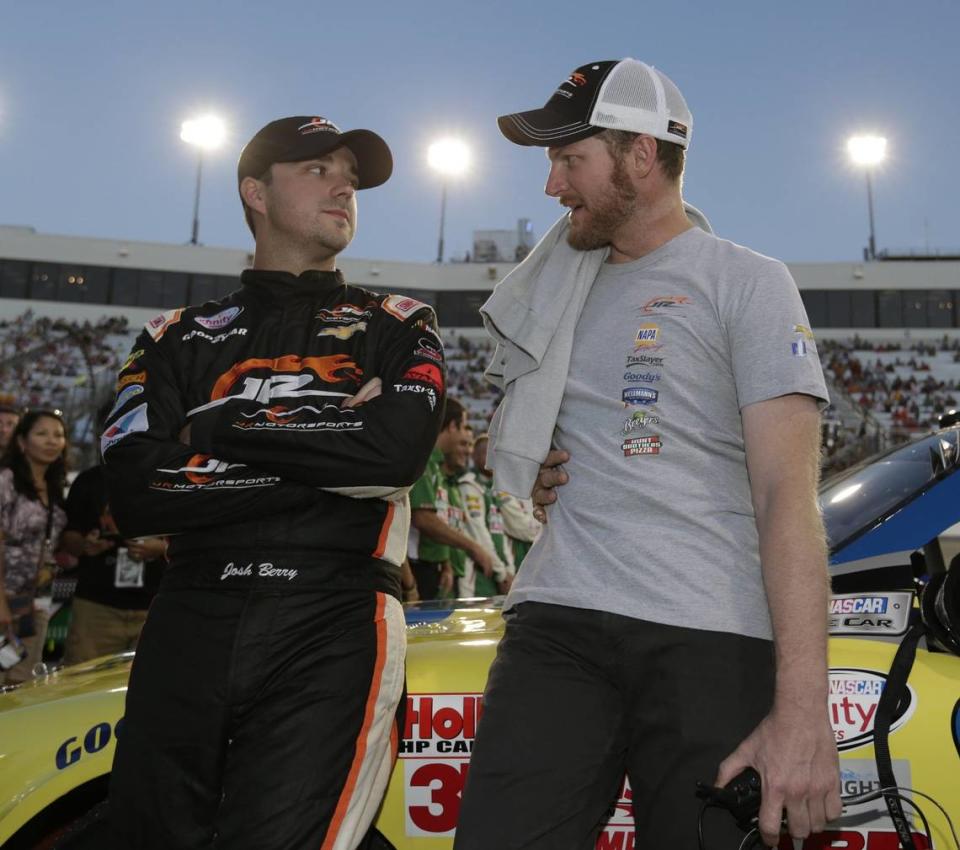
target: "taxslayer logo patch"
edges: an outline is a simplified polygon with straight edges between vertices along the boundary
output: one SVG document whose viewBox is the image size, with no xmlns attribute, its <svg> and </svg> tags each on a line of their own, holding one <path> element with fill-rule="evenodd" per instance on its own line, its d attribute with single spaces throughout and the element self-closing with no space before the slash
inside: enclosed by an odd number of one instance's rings
<svg viewBox="0 0 960 850">
<path fill-rule="evenodd" d="M 402 377 L 404 379 L 418 381 L 425 383 L 434 388 L 438 393 L 443 391 L 443 379 L 440 367 L 431 363 L 427 363 L 418 365 L 407 370 Z"/>
<path fill-rule="evenodd" d="M 343 398 L 352 393 L 315 389 L 317 383 L 336 384 L 346 381 L 359 384 L 363 373 L 346 354 L 312 357 L 301 357 L 297 355 L 287 355 L 275 358 L 252 358 L 236 364 L 218 378 L 211 392 L 211 402 L 189 411 L 190 416 L 233 400 L 257 401 L 267 405 L 274 399 L 331 396 Z M 267 372 L 262 376 L 249 374 L 260 371 Z"/>
<path fill-rule="evenodd" d="M 852 668 L 832 668 L 829 672 L 829 684 L 828 701 L 830 717 L 838 749 L 843 752 L 873 743 L 876 709 L 887 682 L 887 676 L 876 671 Z M 892 720 L 890 729 L 891 733 L 905 725 L 913 715 L 916 707 L 916 692 L 908 685 L 906 694 Z"/>
<path fill-rule="evenodd" d="M 691 299 L 687 296 L 658 296 L 649 300 L 641 307 L 640 312 L 644 314 L 656 314 L 666 312 L 673 312 L 680 308 L 687 306 L 691 303 Z"/>
<path fill-rule="evenodd" d="M 409 297 L 396 295 L 389 295 L 381 304 L 382 308 L 387 312 L 402 321 L 404 321 L 420 310 L 430 306 L 415 299 Z"/>
<path fill-rule="evenodd" d="M 233 306 L 208 317 L 200 316 L 194 317 L 194 321 L 202 327 L 208 330 L 220 330 L 226 327 L 237 318 L 243 310 L 243 306 Z"/>
<path fill-rule="evenodd" d="M 133 433 L 148 431 L 149 424 L 146 404 L 141 404 L 123 416 L 105 430 L 101 437 L 100 444 L 101 454 L 103 454 L 111 447 Z"/>
<path fill-rule="evenodd" d="M 154 341 L 159 341 L 166 332 L 168 328 L 180 321 L 183 312 L 183 308 L 176 309 L 167 311 L 155 317 L 147 322 L 144 327 Z"/>
</svg>

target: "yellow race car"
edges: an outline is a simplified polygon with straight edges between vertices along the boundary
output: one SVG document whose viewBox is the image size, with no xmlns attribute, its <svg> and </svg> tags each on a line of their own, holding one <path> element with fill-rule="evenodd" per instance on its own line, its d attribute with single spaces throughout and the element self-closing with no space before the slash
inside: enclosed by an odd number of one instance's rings
<svg viewBox="0 0 960 850">
<path fill-rule="evenodd" d="M 849 799 L 844 817 L 826 832 L 803 841 L 801 850 L 898 850 L 899 840 L 883 800 L 855 801 L 880 789 L 875 742 L 883 698 L 900 645 L 921 638 L 903 689 L 883 713 L 896 783 L 927 820 L 906 805 L 915 848 L 956 848 L 946 814 L 960 823 L 960 553 L 950 530 L 960 519 L 960 431 L 952 429 L 882 455 L 824 484 L 820 498 L 830 539 L 834 594 L 830 606 L 830 714 L 841 758 L 841 792 Z M 116 740 L 123 732 L 124 699 L 132 652 L 65 669 L 0 694 L 0 846 L 5 850 L 96 847 L 97 805 L 104 799 Z M 503 630 L 499 599 L 408 604 L 407 725 L 390 786 L 365 850 L 445 850 L 451 846 L 478 722 L 487 673 Z M 598 850 L 634 850 L 630 788 L 625 780 L 597 845 Z M 793 843 L 785 837 L 780 850 L 791 850 Z"/>
</svg>

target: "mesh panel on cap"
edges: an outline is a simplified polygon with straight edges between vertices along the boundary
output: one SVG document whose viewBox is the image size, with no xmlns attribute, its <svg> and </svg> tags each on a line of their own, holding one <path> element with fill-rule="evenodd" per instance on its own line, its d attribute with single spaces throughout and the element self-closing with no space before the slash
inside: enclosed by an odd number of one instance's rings
<svg viewBox="0 0 960 850">
<path fill-rule="evenodd" d="M 650 75 L 642 65 L 631 63 L 622 63 L 616 67 L 607 81 L 602 97 L 598 105 L 611 104 L 657 112 L 657 94 L 655 85 Z"/>
<path fill-rule="evenodd" d="M 687 124 L 691 123 L 688 109 L 680 91 L 670 79 L 661 74 L 660 77 L 663 87 L 666 106 L 670 117 Z"/>
</svg>

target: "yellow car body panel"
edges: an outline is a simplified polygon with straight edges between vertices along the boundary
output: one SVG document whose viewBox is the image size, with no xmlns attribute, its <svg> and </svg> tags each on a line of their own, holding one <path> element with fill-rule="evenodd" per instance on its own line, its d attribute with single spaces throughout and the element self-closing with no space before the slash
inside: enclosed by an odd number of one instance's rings
<svg viewBox="0 0 960 850">
<path fill-rule="evenodd" d="M 455 611 L 429 607 L 408 609 L 407 720 L 399 756 L 376 827 L 399 850 L 449 850 L 459 809 L 460 796 L 482 707 L 481 696 L 503 627 L 498 603 L 462 604 Z M 123 704 L 132 653 L 58 671 L 45 679 L 0 695 L 0 847 L 40 812 L 73 789 L 110 771 L 117 732 L 122 733 Z M 945 653 L 933 653 L 920 648 L 909 681 L 911 702 L 894 721 L 889 740 L 898 782 L 932 796 L 960 822 L 960 659 Z M 872 731 L 877 703 L 898 644 L 894 641 L 833 637 L 830 642 L 831 689 L 830 709 L 840 751 L 843 793 L 857 793 L 877 788 Z M 896 836 L 881 802 L 852 808 L 847 818 L 832 826 L 832 843 L 812 839 L 801 846 L 806 850 L 842 847 L 863 850 L 896 850 Z M 634 850 L 629 786 L 624 786 L 615 813 L 597 844 L 598 850 Z M 916 796 L 930 822 L 936 848 L 953 846 L 943 817 L 930 802 Z"/>
</svg>

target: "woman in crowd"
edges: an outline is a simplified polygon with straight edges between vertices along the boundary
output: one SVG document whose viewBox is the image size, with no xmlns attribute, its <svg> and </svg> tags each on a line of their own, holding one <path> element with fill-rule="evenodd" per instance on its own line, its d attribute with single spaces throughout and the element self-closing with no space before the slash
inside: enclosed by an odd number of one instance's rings
<svg viewBox="0 0 960 850">
<path fill-rule="evenodd" d="M 49 616 L 49 586 L 52 576 L 53 557 L 66 521 L 64 506 L 67 443 L 66 426 L 58 410 L 27 411 L 22 417 L 0 462 L 0 583 L 4 592 L 0 594 L 0 629 L 10 638 L 17 636 L 27 651 L 26 658 L 5 672 L 6 684 L 19 683 L 31 677 L 34 665 L 41 660 Z"/>
</svg>

